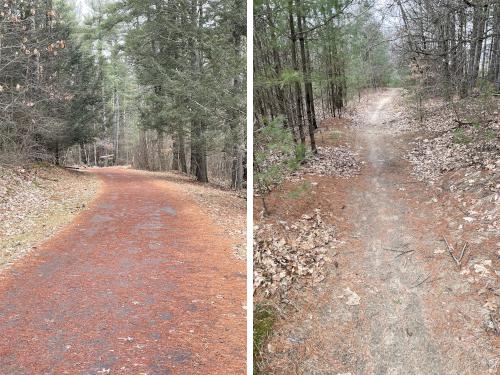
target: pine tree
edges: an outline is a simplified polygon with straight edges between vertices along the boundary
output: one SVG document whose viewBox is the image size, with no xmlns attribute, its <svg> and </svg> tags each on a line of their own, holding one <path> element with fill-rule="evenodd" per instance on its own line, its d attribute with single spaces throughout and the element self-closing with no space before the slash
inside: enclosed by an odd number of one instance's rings
<svg viewBox="0 0 500 375">
<path fill-rule="evenodd" d="M 0 152 L 3 158 L 7 158 L 14 153 L 16 158 L 52 160 L 59 165 L 61 152 L 74 144 L 82 144 L 95 135 L 91 126 L 94 119 L 92 109 L 98 101 L 96 93 L 99 89 L 99 81 L 94 74 L 94 63 L 91 54 L 83 48 L 76 34 L 76 27 L 71 8 L 65 6 L 64 2 L 40 1 L 25 2 L 19 1 L 12 1 L 6 3 L 0 15 L 0 28 L 2 53 L 0 57 L 0 101 L 2 105 L 0 112 L 0 120 L 4 125 L 0 131 Z"/>
</svg>

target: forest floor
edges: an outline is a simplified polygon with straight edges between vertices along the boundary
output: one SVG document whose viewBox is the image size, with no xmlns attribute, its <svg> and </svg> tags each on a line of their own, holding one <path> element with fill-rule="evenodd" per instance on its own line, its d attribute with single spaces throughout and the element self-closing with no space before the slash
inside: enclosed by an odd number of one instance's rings
<svg viewBox="0 0 500 375">
<path fill-rule="evenodd" d="M 91 175 L 97 175 L 102 182 L 98 195 L 69 225 L 10 265 L 0 275 L 0 374 L 50 373 L 65 374 L 244 374 L 246 361 L 246 332 L 245 264 L 234 248 L 244 243 L 244 200 L 230 193 L 193 183 L 173 174 L 156 174 L 119 168 L 90 169 Z M 232 228 L 213 219 L 226 210 L 235 216 Z"/>
<path fill-rule="evenodd" d="M 27 254 L 71 222 L 95 197 L 99 189 L 100 181 L 95 175 L 87 174 L 82 174 L 76 171 L 45 165 L 32 164 L 24 167 L 14 167 L 0 166 L 0 271 Z"/>
<path fill-rule="evenodd" d="M 291 178 L 268 198 L 271 215 L 265 219 L 259 218 L 260 206 L 256 210 L 259 226 L 270 225 L 277 227 L 309 218 L 314 209 L 320 209 L 325 223 L 333 228 L 335 239 L 327 242 L 321 277 L 297 279 L 293 288 L 287 284 L 284 292 L 270 297 L 257 289 L 257 325 L 267 336 L 259 348 L 257 372 L 264 374 L 337 374 L 341 375 L 380 374 L 402 375 L 411 374 L 497 374 L 499 370 L 500 332 L 498 328 L 500 237 L 498 209 L 498 170 L 496 166 L 468 173 L 465 167 L 443 173 L 431 181 L 420 181 L 423 162 L 432 162 L 432 151 L 421 164 L 413 163 L 414 140 L 433 139 L 442 134 L 420 129 L 416 132 L 404 124 L 398 125 L 407 111 L 402 103 L 402 91 L 394 89 L 371 94 L 359 105 L 351 119 L 331 119 L 324 121 L 317 136 L 320 145 L 351 150 L 361 167 L 350 164 L 354 172 L 343 177 L 329 175 L 322 169 Z M 450 254 L 445 238 L 454 249 L 455 260 Z M 473 185 L 474 190 L 450 188 Z M 498 158 L 498 151 L 493 150 L 489 157 Z M 310 251 L 312 245 L 301 250 Z M 317 275 L 317 270 L 306 274 Z"/>
</svg>

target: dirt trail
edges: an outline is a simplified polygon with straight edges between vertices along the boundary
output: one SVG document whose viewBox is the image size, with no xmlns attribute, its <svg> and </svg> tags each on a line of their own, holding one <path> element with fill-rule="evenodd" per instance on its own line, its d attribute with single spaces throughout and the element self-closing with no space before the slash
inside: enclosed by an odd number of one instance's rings
<svg viewBox="0 0 500 375">
<path fill-rule="evenodd" d="M 234 259 L 229 239 L 207 217 L 202 208 L 194 204 L 164 181 L 126 170 L 113 168 L 97 171 L 104 181 L 101 196 L 66 229 L 0 276 L 0 374 L 12 375 L 25 374 L 243 374 L 245 370 L 245 284 L 244 263 Z"/>
<path fill-rule="evenodd" d="M 470 286 L 445 251 L 442 235 L 446 233 L 438 218 L 438 205 L 429 205 L 433 195 L 429 190 L 410 175 L 410 169 L 403 157 L 407 141 L 391 132 L 391 102 L 400 91 L 390 90 L 378 94 L 365 110 L 363 123 L 350 131 L 349 138 L 366 163 L 360 176 L 349 180 L 315 178 L 320 189 L 314 199 L 325 210 L 331 210 L 344 234 L 342 243 L 335 248 L 337 268 L 332 266 L 326 281 L 312 289 L 312 296 L 304 296 L 294 317 L 285 322 L 270 342 L 274 355 L 270 368 L 283 369 L 285 363 L 291 364 L 289 374 L 354 375 L 368 374 L 383 375 L 432 375 L 495 374 L 498 369 L 498 339 L 487 333 L 483 326 L 483 315 L 488 312 L 475 297 L 470 295 Z"/>
<path fill-rule="evenodd" d="M 419 245 L 415 235 L 406 222 L 405 216 L 414 212 L 402 202 L 394 199 L 395 191 L 398 187 L 398 174 L 401 170 L 401 157 L 388 140 L 391 135 L 378 127 L 385 121 L 384 108 L 391 103 L 393 92 L 381 97 L 374 109 L 370 108 L 368 127 L 359 131 L 358 137 L 368 150 L 367 157 L 370 168 L 364 179 L 368 188 L 362 191 L 354 190 L 349 200 L 353 204 L 347 214 L 356 215 L 361 219 L 355 222 L 355 230 L 362 240 L 362 269 L 367 287 L 363 300 L 364 313 L 369 321 L 369 338 L 366 349 L 370 359 L 364 370 L 374 374 L 445 374 L 443 364 L 446 360 L 439 355 L 436 343 L 431 340 L 424 319 L 421 294 L 413 289 L 428 276 L 422 263 L 413 259 L 408 265 L 409 258 L 415 258 L 410 251 L 407 256 L 402 252 L 415 250 Z M 402 253 L 399 260 L 394 258 Z"/>
</svg>

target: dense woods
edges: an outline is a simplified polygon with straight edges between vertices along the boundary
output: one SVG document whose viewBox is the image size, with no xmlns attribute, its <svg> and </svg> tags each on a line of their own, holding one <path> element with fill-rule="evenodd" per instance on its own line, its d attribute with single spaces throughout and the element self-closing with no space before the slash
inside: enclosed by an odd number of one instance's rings
<svg viewBox="0 0 500 375">
<path fill-rule="evenodd" d="M 119 35 L 117 40 L 112 40 L 128 58 L 134 70 L 140 96 L 140 103 L 137 115 L 141 123 L 135 164 L 143 168 L 164 170 L 168 167 L 192 174 L 200 181 L 208 181 L 209 168 L 220 177 L 228 170 L 233 187 L 242 187 L 244 170 L 245 86 L 244 68 L 246 23 L 243 3 L 239 1 L 217 1 L 213 2 L 193 0 L 189 1 L 130 1 L 113 4 L 107 10 L 109 16 L 103 23 L 104 30 L 113 30 Z M 119 108 L 122 99 L 118 97 L 114 108 Z M 127 30 L 121 41 L 119 30 Z M 169 153 L 164 153 L 167 142 Z M 123 112 L 118 117 L 127 115 Z"/>
<path fill-rule="evenodd" d="M 130 164 L 138 168 L 153 170 L 177 170 L 191 175 L 204 182 L 212 179 L 235 188 L 242 188 L 245 177 L 245 59 L 246 31 L 245 4 L 238 0 L 205 1 L 201 0 L 171 1 L 113 1 L 97 0 L 78 2 L 76 10 L 63 2 L 14 0 L 6 2 L 1 15 L 0 96 L 1 104 L 0 156 L 4 162 L 41 160 L 59 164 L 114 165 Z"/>
<path fill-rule="evenodd" d="M 490 90 L 500 91 L 500 3 L 495 0 L 478 0 L 404 1 L 396 0 L 396 4 L 400 15 L 402 39 L 398 43 L 398 52 L 404 62 L 410 65 L 415 76 L 429 89 L 448 98 L 458 95 L 463 98 L 489 86 Z"/>
<path fill-rule="evenodd" d="M 94 62 L 89 50 L 85 49 L 75 37 L 75 23 L 70 11 L 62 2 L 55 4 L 51 1 L 6 1 L 0 13 L 0 151 L 2 160 L 13 161 L 28 159 L 46 160 L 50 156 L 51 161 L 59 163 L 60 157 L 69 146 L 90 141 L 94 137 L 95 110 L 100 104 L 100 98 L 95 95 L 100 89 L 102 81 L 94 69 Z"/>
<path fill-rule="evenodd" d="M 309 152 L 317 154 L 315 133 L 322 120 L 329 117 L 341 116 L 347 101 L 360 96 L 364 89 L 394 86 L 406 87 L 421 122 L 424 115 L 424 100 L 437 97 L 448 102 L 453 109 L 457 125 L 491 123 L 492 99 L 500 89 L 499 55 L 500 41 L 500 3 L 494 0 L 387 1 L 329 0 L 260 0 L 255 3 L 254 64 L 255 85 L 254 90 L 254 114 L 256 185 L 262 195 Z"/>
<path fill-rule="evenodd" d="M 278 181 L 283 169 L 288 169 L 304 158 L 308 150 L 317 154 L 315 133 L 321 121 L 326 118 L 340 116 L 348 99 L 359 96 L 364 89 L 382 87 L 390 84 L 397 79 L 397 72 L 392 65 L 389 52 L 389 43 L 382 32 L 382 23 L 373 10 L 373 4 L 351 0 L 260 0 L 255 3 L 254 14 L 255 23 L 254 42 L 254 74 L 255 78 L 254 97 L 255 164 L 257 188 L 264 194 L 273 182 Z M 295 150 L 294 163 L 269 163 L 268 154 L 290 155 L 290 148 Z"/>
</svg>

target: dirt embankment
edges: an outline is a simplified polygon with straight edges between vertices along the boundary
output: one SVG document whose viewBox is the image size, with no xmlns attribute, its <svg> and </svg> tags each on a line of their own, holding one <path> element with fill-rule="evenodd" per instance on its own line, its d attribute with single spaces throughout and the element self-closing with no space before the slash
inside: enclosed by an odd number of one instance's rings
<svg viewBox="0 0 500 375">
<path fill-rule="evenodd" d="M 86 208 L 90 201 L 97 195 L 100 184 L 98 178 L 92 175 L 70 170 L 43 165 L 32 165 L 20 167 L 10 167 L 0 166 L 0 269 L 12 263 L 49 238 L 66 225 L 79 213 Z"/>
</svg>

